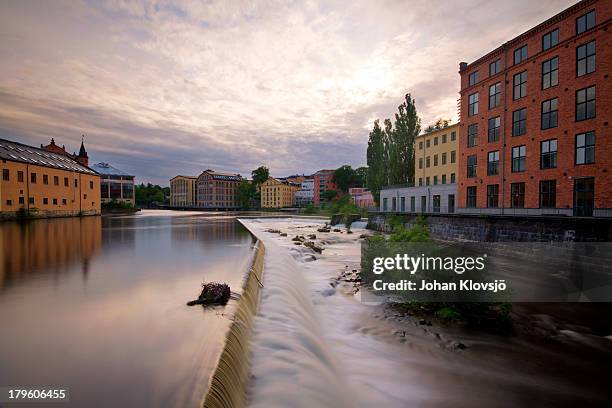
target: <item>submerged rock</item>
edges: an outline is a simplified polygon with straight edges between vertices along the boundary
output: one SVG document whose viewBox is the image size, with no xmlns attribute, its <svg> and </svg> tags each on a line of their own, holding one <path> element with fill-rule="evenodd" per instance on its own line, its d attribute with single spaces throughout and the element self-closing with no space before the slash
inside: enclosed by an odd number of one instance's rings
<svg viewBox="0 0 612 408">
<path fill-rule="evenodd" d="M 322 247 L 318 246 L 312 241 L 308 241 L 304 243 L 304 247 L 305 246 L 320 254 L 322 253 L 323 249 Z"/>
<path fill-rule="evenodd" d="M 187 305 L 190 306 L 201 304 L 202 305 L 225 305 L 229 301 L 231 294 L 230 288 L 227 284 L 223 283 L 211 282 L 206 283 L 202 283 L 202 290 L 198 298 L 198 299 L 187 302 Z"/>
</svg>

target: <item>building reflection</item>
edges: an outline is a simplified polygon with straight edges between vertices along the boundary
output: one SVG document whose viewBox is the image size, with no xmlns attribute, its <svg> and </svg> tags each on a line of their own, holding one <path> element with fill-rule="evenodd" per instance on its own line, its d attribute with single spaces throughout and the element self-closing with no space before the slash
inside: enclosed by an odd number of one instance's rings
<svg viewBox="0 0 612 408">
<path fill-rule="evenodd" d="M 247 240 L 252 239 L 250 235 L 245 228 L 241 226 L 235 217 L 176 217 L 171 220 L 172 244 L 190 244 L 194 242 L 200 242 L 203 246 L 214 245 L 218 245 L 219 242 L 236 243 L 243 243 Z"/>
<path fill-rule="evenodd" d="M 101 235 L 102 221 L 100 217 L 71 217 L 58 219 L 38 220 L 25 223 L 9 222 L 0 224 L 0 254 L 2 261 L 0 265 L 0 290 L 5 289 L 15 282 L 33 277 L 38 274 L 45 273 L 59 274 L 70 270 L 75 264 L 80 266 L 86 280 L 90 259 L 100 251 L 102 243 Z"/>
</svg>

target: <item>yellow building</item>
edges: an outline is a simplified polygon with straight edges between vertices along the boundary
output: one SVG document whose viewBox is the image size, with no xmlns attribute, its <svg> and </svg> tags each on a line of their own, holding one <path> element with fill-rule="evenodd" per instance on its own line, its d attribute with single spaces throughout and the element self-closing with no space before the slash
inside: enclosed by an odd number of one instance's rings
<svg viewBox="0 0 612 408">
<path fill-rule="evenodd" d="M 42 217 L 88 215 L 96 215 L 101 213 L 100 178 L 96 172 L 72 158 L 65 155 L 11 141 L 0 139 L 0 153 L 2 177 L 0 184 L 0 218 L 14 218 L 20 211 Z"/>
<path fill-rule="evenodd" d="M 419 135 L 415 140 L 415 184 L 419 186 L 446 184 L 456 183 L 458 168 L 458 124 L 454 124 L 441 129 Z"/>
<path fill-rule="evenodd" d="M 282 180 L 277 179 L 270 177 L 260 185 L 261 203 L 261 208 L 280 208 L 291 207 L 295 205 L 295 194 L 299 189 L 298 185 Z"/>
<path fill-rule="evenodd" d="M 193 176 L 186 176 L 178 175 L 170 180 L 170 205 L 173 207 L 192 207 L 196 206 L 196 183 L 197 177 Z"/>
</svg>

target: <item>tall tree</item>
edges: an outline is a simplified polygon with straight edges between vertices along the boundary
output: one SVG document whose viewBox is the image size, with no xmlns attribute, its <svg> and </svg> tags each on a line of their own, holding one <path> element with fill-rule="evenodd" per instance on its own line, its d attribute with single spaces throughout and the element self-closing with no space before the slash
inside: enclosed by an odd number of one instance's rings
<svg viewBox="0 0 612 408">
<path fill-rule="evenodd" d="M 339 188 L 344 193 L 348 192 L 348 188 L 355 187 L 359 182 L 359 178 L 356 171 L 349 165 L 343 165 L 334 171 L 333 176 L 333 181 Z"/>
<path fill-rule="evenodd" d="M 247 180 L 242 180 L 238 185 L 236 191 L 236 199 L 239 206 L 243 209 L 250 209 L 256 207 L 256 198 L 257 194 L 256 187 L 255 183 Z"/>
<path fill-rule="evenodd" d="M 265 166 L 261 166 L 254 170 L 253 170 L 251 174 L 253 182 L 257 185 L 261 184 L 269 178 L 269 169 Z"/>
<path fill-rule="evenodd" d="M 355 170 L 355 171 L 357 175 L 357 186 L 362 187 L 366 187 L 367 183 L 367 177 L 368 167 L 364 166 L 363 166 L 356 169 Z"/>
<path fill-rule="evenodd" d="M 367 188 L 371 191 L 375 201 L 379 202 L 381 188 L 386 184 L 386 174 L 385 169 L 386 165 L 385 158 L 385 148 L 384 133 L 380 126 L 378 119 L 374 121 L 373 128 L 369 135 L 367 151 L 367 163 L 368 167 L 367 174 Z"/>
<path fill-rule="evenodd" d="M 414 162 L 415 158 L 414 151 L 414 142 L 421 129 L 421 122 L 416 110 L 415 101 L 408 92 L 405 96 L 405 100 L 398 108 L 398 113 L 395 114 L 395 120 L 393 132 L 393 140 L 392 144 L 395 148 L 397 156 L 395 161 L 400 165 L 396 167 L 390 163 L 394 171 L 390 180 L 390 184 L 414 183 Z"/>
</svg>

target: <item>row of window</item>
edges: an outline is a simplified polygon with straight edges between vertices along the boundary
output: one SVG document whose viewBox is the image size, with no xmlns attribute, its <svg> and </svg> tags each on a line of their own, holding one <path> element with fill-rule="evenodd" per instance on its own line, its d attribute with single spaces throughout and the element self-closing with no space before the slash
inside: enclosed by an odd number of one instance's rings
<svg viewBox="0 0 612 408">
<path fill-rule="evenodd" d="M 450 141 L 455 141 L 456 139 L 456 132 L 452 131 L 450 135 Z M 447 143 L 447 135 L 443 134 L 441 138 L 441 143 Z M 437 147 L 439 139 L 437 136 L 433 138 L 433 145 Z M 431 144 L 431 139 L 427 139 L 425 144 L 426 148 L 429 148 Z M 423 150 L 423 141 L 419 141 L 419 150 Z"/>
<path fill-rule="evenodd" d="M 11 177 L 10 173 L 10 169 L 2 169 L 2 177 L 3 181 L 10 181 Z M 24 171 L 17 171 L 17 182 L 24 182 Z M 30 184 L 36 184 L 38 178 L 36 173 L 30 173 Z M 42 181 L 44 185 L 49 185 L 49 177 L 47 174 L 43 174 Z M 53 176 L 53 183 L 55 186 L 59 186 L 60 182 L 59 176 Z M 65 187 L 69 187 L 69 180 L 68 176 L 63 178 L 63 183 Z M 78 179 L 74 178 L 74 187 L 78 187 Z M 93 189 L 94 187 L 94 182 L 90 180 L 90 188 Z"/>
<path fill-rule="evenodd" d="M 25 198 L 22 196 L 18 198 L 18 204 L 20 205 L 24 205 L 25 203 Z M 35 205 L 36 203 L 35 197 L 29 197 L 28 202 L 31 205 Z M 49 198 L 43 198 L 42 200 L 42 204 L 45 205 L 49 205 Z M 58 199 L 53 197 L 52 201 L 52 205 L 59 205 L 58 203 Z M 7 206 L 12 206 L 13 204 L 12 200 L 7 198 L 6 203 Z M 61 201 L 61 205 L 67 205 L 67 199 L 62 199 Z M 87 199 L 87 194 L 84 194 L 84 199 Z M 92 206 L 94 206 L 96 202 L 92 202 Z"/>
<path fill-rule="evenodd" d="M 556 180 L 542 180 L 539 184 L 539 208 L 556 208 Z M 511 183 L 510 188 L 510 199 L 511 208 L 525 208 L 525 189 L 526 183 L 522 182 Z M 499 197 L 500 189 L 499 184 L 491 184 L 487 186 L 487 208 L 499 208 Z M 466 191 L 466 208 L 477 208 L 477 190 L 476 186 L 469 186 Z"/>
<path fill-rule="evenodd" d="M 447 165 L 447 153 L 440 153 L 441 161 L 441 165 Z M 456 151 L 454 150 L 450 152 L 450 163 L 456 163 Z M 438 162 L 439 155 L 434 153 L 433 158 L 433 165 L 434 167 L 439 165 L 439 160 Z M 425 167 L 431 167 L 431 156 L 427 156 L 425 159 Z M 419 169 L 422 169 L 424 161 L 423 158 L 419 158 Z"/>
<path fill-rule="evenodd" d="M 587 88 L 581 89 L 576 92 L 575 109 L 575 117 L 576 121 L 581 121 L 595 118 L 596 114 L 596 87 L 592 86 Z M 541 102 L 540 128 L 543 130 L 554 128 L 558 126 L 558 117 L 559 105 L 558 98 L 547 99 Z M 526 134 L 527 124 L 527 108 L 522 108 L 512 112 L 512 136 L 520 136 Z M 501 119 L 499 115 L 488 120 L 488 142 L 499 142 Z M 472 147 L 478 145 L 478 124 L 468 125 L 467 138 L 467 146 Z"/>
<path fill-rule="evenodd" d="M 577 134 L 575 138 L 575 157 L 574 161 L 575 165 L 591 164 L 595 162 L 595 133 L 592 131 Z M 557 139 L 551 139 L 540 142 L 540 168 L 543 169 L 557 168 Z M 526 169 L 526 145 L 521 145 L 512 147 L 512 155 L 511 170 L 513 173 L 524 172 Z M 498 175 L 499 171 L 500 151 L 490 151 L 487 156 L 487 175 Z M 472 178 L 477 176 L 477 155 L 470 155 L 467 159 L 467 177 Z"/>
<path fill-rule="evenodd" d="M 446 174 L 442 174 L 440 180 L 442 185 L 447 184 L 447 178 Z M 450 176 L 450 183 L 452 184 L 456 182 L 456 177 L 455 173 L 451 173 Z M 433 185 L 437 185 L 439 184 L 439 180 L 437 175 L 436 175 L 434 176 L 433 177 Z M 430 176 L 426 176 L 428 177 L 425 177 L 425 185 L 428 186 L 431 184 L 431 180 Z M 418 186 L 423 186 L 423 179 L 421 176 L 418 181 Z"/>
<path fill-rule="evenodd" d="M 595 9 L 575 19 L 576 21 L 576 35 L 580 34 L 594 27 L 596 23 Z M 555 29 L 542 35 L 542 51 L 545 51 L 555 46 L 559 43 L 559 29 Z M 524 61 L 528 58 L 528 47 L 526 44 L 515 49 L 513 53 L 513 64 L 516 65 Z M 501 72 L 501 60 L 497 59 L 489 64 L 489 77 L 493 76 Z M 468 86 L 476 85 L 479 75 L 477 70 L 468 75 Z M 594 56 L 595 52 L 595 45 L 593 40 L 592 49 L 592 55 Z M 583 59 L 587 55 L 583 52 Z M 594 68 L 594 57 L 593 58 L 593 70 Z M 580 59 L 580 51 L 578 51 L 579 57 Z M 586 74 L 587 72 L 583 70 Z"/>
<path fill-rule="evenodd" d="M 433 195 L 431 203 L 432 205 L 432 212 L 439 213 L 441 209 L 441 195 Z M 455 194 L 448 194 L 448 204 L 447 211 L 450 213 L 454 213 L 454 208 Z M 410 212 L 416 212 L 416 196 L 410 196 Z M 421 196 L 421 212 L 427 212 L 427 196 Z M 400 199 L 400 205 L 399 212 L 406 212 L 406 197 L 402 196 Z M 397 201 L 396 197 L 391 197 L 391 211 L 397 211 Z M 383 200 L 383 211 L 388 211 L 388 199 L 386 196 Z"/>
</svg>

